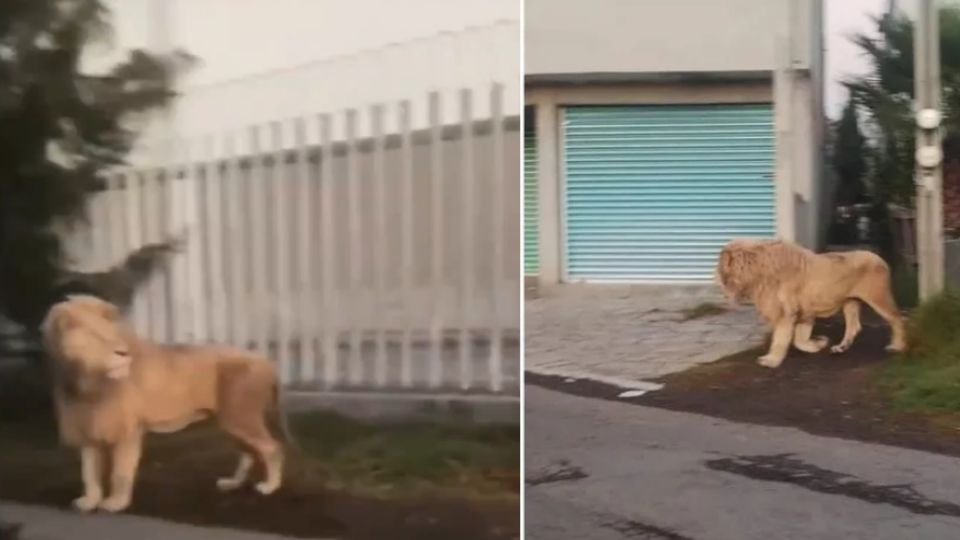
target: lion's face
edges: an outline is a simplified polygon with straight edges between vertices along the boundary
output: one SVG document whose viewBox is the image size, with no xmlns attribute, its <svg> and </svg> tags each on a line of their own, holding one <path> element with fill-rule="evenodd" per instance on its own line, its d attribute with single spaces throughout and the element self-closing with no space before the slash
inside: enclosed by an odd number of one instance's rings
<svg viewBox="0 0 960 540">
<path fill-rule="evenodd" d="M 757 242 L 749 239 L 737 239 L 731 241 L 722 249 L 718 259 L 715 275 L 716 281 L 727 298 L 733 302 L 743 302 L 750 298 L 755 280 L 755 250 Z"/>
<path fill-rule="evenodd" d="M 58 375 L 67 387 L 80 394 L 94 394 L 104 389 L 107 384 L 127 378 L 130 373 L 131 360 L 128 343 L 117 309 L 110 304 L 92 297 L 80 296 L 58 304 L 51 309 L 43 326 L 44 340 L 48 350 L 53 358 Z"/>
</svg>

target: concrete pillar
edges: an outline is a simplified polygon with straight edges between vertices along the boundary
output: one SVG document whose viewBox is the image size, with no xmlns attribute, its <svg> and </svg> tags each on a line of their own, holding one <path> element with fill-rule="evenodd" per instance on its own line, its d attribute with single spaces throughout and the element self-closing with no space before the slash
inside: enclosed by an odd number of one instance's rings
<svg viewBox="0 0 960 540">
<path fill-rule="evenodd" d="M 562 209 L 560 181 L 558 108 L 554 96 L 547 92 L 531 92 L 528 103 L 535 106 L 536 137 L 538 169 L 539 247 L 539 276 L 541 285 L 554 285 L 560 283 L 562 274 L 561 223 L 561 213 Z"/>
</svg>

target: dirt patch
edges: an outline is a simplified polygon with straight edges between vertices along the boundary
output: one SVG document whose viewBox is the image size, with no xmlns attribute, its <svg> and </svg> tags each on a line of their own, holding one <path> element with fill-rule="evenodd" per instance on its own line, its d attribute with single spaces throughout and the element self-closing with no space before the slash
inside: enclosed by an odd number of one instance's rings
<svg viewBox="0 0 960 540">
<path fill-rule="evenodd" d="M 215 490 L 215 478 L 232 473 L 238 456 L 232 443 L 210 425 L 201 425 L 176 434 L 149 436 L 130 513 L 194 524 L 255 530 L 299 537 L 331 537 L 347 539 L 463 539 L 494 540 L 519 538 L 519 432 L 517 428 L 464 429 L 440 426 L 378 427 L 330 417 L 294 418 L 293 424 L 303 450 L 290 450 L 284 488 L 268 498 L 257 495 L 250 488 L 226 495 Z M 80 491 L 78 459 L 74 453 L 59 447 L 53 425 L 33 390 L 6 393 L 0 384 L 0 499 L 65 508 Z M 5 398 L 17 395 L 20 401 L 17 408 Z"/>
<path fill-rule="evenodd" d="M 685 322 L 711 316 L 720 315 L 728 312 L 730 308 L 710 302 L 703 302 L 691 308 L 684 310 L 681 317 L 678 322 Z"/>
<path fill-rule="evenodd" d="M 865 328 L 851 349 L 838 355 L 828 353 L 806 354 L 793 350 L 781 367 L 773 370 L 756 365 L 756 358 L 764 353 L 760 349 L 748 351 L 655 380 L 665 385 L 664 389 L 629 398 L 617 397 L 624 389 L 591 381 L 569 381 L 563 378 L 526 374 L 526 382 L 574 394 L 706 415 L 747 423 L 794 427 L 816 434 L 887 444 L 956 456 L 960 456 L 960 414 L 937 415 L 902 412 L 891 407 L 889 396 L 882 391 L 879 379 L 886 362 L 897 361 L 883 350 L 889 339 L 889 329 L 872 317 L 865 319 Z M 835 344 L 843 333 L 842 320 L 832 319 L 817 325 L 815 333 L 829 336 Z"/>
</svg>

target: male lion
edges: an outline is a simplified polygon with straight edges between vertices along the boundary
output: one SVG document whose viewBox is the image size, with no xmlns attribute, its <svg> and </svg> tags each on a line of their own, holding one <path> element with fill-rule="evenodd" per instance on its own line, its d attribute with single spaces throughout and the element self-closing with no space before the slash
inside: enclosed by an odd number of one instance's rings
<svg viewBox="0 0 960 540">
<path fill-rule="evenodd" d="M 221 490 L 237 489 L 245 482 L 255 461 L 265 470 L 265 479 L 254 486 L 262 494 L 274 493 L 281 485 L 283 449 L 266 428 L 265 415 L 269 408 L 278 410 L 278 382 L 271 361 L 243 350 L 219 346 L 163 346 L 138 338 L 121 316 L 116 306 L 91 296 L 73 296 L 51 308 L 42 326 L 45 347 L 52 362 L 53 396 L 61 439 L 66 445 L 79 448 L 84 494 L 73 502 L 80 511 L 103 510 L 118 513 L 129 506 L 145 432 L 174 432 L 206 417 L 214 415 L 220 427 L 240 444 L 242 453 L 235 475 L 216 481 Z M 107 472 L 110 491 L 106 499 L 100 483 Z"/>
<path fill-rule="evenodd" d="M 815 353 L 828 345 L 827 337 L 810 337 L 815 319 L 832 316 L 842 308 L 845 320 L 845 332 L 841 342 L 831 348 L 831 352 L 842 352 L 848 349 L 861 329 L 859 300 L 865 302 L 890 324 L 893 333 L 887 350 L 900 351 L 906 347 L 904 327 L 891 291 L 889 267 L 879 256 L 867 251 L 818 254 L 794 244 L 779 240 L 734 239 L 721 250 L 716 270 L 717 282 L 732 301 L 751 300 L 765 321 L 773 327 L 772 343 L 767 354 L 759 358 L 760 365 L 777 368 L 786 356 L 791 340 L 798 350 Z"/>
</svg>

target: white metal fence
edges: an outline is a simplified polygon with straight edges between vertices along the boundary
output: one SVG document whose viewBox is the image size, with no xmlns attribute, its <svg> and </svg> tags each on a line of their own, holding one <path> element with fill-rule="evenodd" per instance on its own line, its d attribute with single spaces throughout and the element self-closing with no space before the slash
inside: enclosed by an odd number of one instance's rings
<svg viewBox="0 0 960 540">
<path fill-rule="evenodd" d="M 520 262 L 520 119 L 503 115 L 504 87 L 494 84 L 487 94 L 465 89 L 453 94 L 430 93 L 426 111 L 414 111 L 409 100 L 249 127 L 244 133 L 228 133 L 169 144 L 170 166 L 116 171 L 90 205 L 90 227 L 73 241 L 78 264 L 86 268 L 106 267 L 141 245 L 185 232 L 186 246 L 165 271 L 136 296 L 131 314 L 138 331 L 160 341 L 227 342 L 265 352 L 277 360 L 283 381 L 295 388 L 519 394 Z M 427 114 L 428 129 L 410 128 L 413 114 Z M 474 118 L 475 102 L 482 100 L 490 114 Z M 457 104 L 458 118 L 443 118 L 451 100 Z"/>
</svg>

